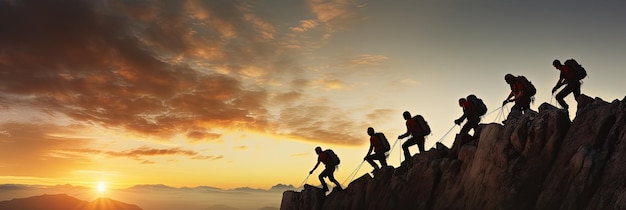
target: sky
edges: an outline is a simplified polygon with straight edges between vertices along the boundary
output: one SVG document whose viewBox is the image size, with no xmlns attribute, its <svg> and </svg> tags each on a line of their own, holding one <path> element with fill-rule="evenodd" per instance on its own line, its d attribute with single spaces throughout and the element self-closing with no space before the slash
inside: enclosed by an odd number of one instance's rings
<svg viewBox="0 0 626 210">
<path fill-rule="evenodd" d="M 626 75 L 621 63 L 626 57 L 626 1 L 451 1 L 313 0 L 192 0 L 170 1 L 72 0 L 40 1 L 0 0 L 0 183 L 35 185 L 69 185 L 91 187 L 103 182 L 111 189 L 153 184 L 181 187 L 209 186 L 224 189 L 247 187 L 266 190 L 278 184 L 298 186 L 305 182 L 317 186 L 319 169 L 307 180 L 307 175 L 316 163 L 315 147 L 332 148 L 343 161 L 335 176 L 345 186 L 351 173 L 359 168 L 357 177 L 373 169 L 366 164 L 358 168 L 369 147 L 367 126 L 386 134 L 392 144 L 406 131 L 402 111 L 423 115 L 433 130 L 426 142 L 427 149 L 439 141 L 450 147 L 459 128 L 452 122 L 463 114 L 457 99 L 473 93 L 484 100 L 492 114 L 484 117 L 483 123 L 501 121 L 497 110 L 510 91 L 503 78 L 505 74 L 524 75 L 536 85 L 538 92 L 531 108 L 535 110 L 544 102 L 556 105 L 550 91 L 558 79 L 558 71 L 551 66 L 553 60 L 575 58 L 587 69 L 588 75 L 582 86 L 583 94 L 610 101 L 623 99 L 626 94 L 621 81 Z M 391 165 L 399 166 L 400 156 L 397 147 L 388 158 Z M 566 98 L 573 119 L 576 102 L 571 95 Z M 414 145 L 409 151 L 418 153 Z"/>
</svg>

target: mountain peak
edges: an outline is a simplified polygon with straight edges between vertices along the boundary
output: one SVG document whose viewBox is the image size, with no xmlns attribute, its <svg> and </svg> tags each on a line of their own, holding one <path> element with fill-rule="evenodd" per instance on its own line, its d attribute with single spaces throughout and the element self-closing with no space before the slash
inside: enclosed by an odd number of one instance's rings
<svg viewBox="0 0 626 210">
<path fill-rule="evenodd" d="M 504 125 L 498 123 L 482 124 L 476 129 L 475 137 L 460 145 L 460 139 L 458 135 L 452 150 L 439 143 L 435 149 L 414 156 L 397 168 L 389 167 L 374 173 L 374 177 L 366 174 L 354 180 L 344 190 L 334 191 L 327 195 L 321 189 L 307 185 L 299 193 L 291 190 L 283 192 L 281 210 L 300 209 L 626 209 L 626 200 L 622 198 L 626 183 L 623 178 L 626 168 L 626 102 L 617 100 L 610 103 L 583 95 L 578 99 L 579 105 L 575 119 L 570 121 L 568 112 L 545 103 L 539 107 L 538 112 L 530 111 L 523 114 L 516 112 L 510 113 Z"/>
</svg>

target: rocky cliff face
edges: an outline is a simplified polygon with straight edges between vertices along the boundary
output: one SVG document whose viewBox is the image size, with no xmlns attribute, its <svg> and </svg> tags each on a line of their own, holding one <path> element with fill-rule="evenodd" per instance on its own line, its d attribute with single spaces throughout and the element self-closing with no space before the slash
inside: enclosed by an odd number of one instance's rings
<svg viewBox="0 0 626 210">
<path fill-rule="evenodd" d="M 327 195 L 320 189 L 307 185 L 301 192 L 284 191 L 281 210 L 300 209 L 378 209 L 566 209 L 626 209 L 626 159 L 626 99 L 609 103 L 598 98 L 594 99 L 583 95 L 579 99 L 578 115 L 571 122 L 567 113 L 548 104 L 542 104 L 537 112 L 519 113 L 513 112 L 508 116 L 506 124 L 481 124 L 477 130 L 477 138 L 461 146 L 457 155 L 443 145 L 409 159 L 407 163 L 397 168 L 387 168 L 377 171 L 373 177 L 366 174 L 350 183 L 344 191 L 334 191 Z"/>
</svg>

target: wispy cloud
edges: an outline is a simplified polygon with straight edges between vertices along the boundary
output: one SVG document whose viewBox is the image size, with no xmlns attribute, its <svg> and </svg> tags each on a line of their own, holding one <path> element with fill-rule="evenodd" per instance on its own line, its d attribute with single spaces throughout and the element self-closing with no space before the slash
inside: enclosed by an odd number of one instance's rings
<svg viewBox="0 0 626 210">
<path fill-rule="evenodd" d="M 347 68 L 368 67 L 376 67 L 381 66 L 383 62 L 387 61 L 389 59 L 387 56 L 381 55 L 359 55 L 359 56 L 352 58 L 341 63 L 340 62 L 340 66 L 347 67 Z"/>
<path fill-rule="evenodd" d="M 377 109 L 375 110 L 374 110 L 370 113 L 366 115 L 367 119 L 374 120 L 378 120 L 382 118 L 380 117 L 387 116 L 394 116 L 392 115 L 397 114 L 397 110 L 387 109 Z"/>
<path fill-rule="evenodd" d="M 311 7 L 312 12 L 316 15 L 317 19 L 327 24 L 338 27 L 343 27 L 358 17 L 358 13 L 353 9 L 362 6 L 351 0 L 309 0 Z"/>
<path fill-rule="evenodd" d="M 141 147 L 135 149 L 118 152 L 109 151 L 103 153 L 112 157 L 123 157 L 136 158 L 148 156 L 153 156 L 174 155 L 191 156 L 195 156 L 199 153 L 189 150 L 185 150 L 178 148 L 158 149 L 145 147 Z"/>
<path fill-rule="evenodd" d="M 289 156 L 295 157 L 299 157 L 306 156 L 310 155 L 310 153 L 295 153 L 297 154 L 292 154 Z"/>
<path fill-rule="evenodd" d="M 214 141 L 219 139 L 222 135 L 220 134 L 212 133 L 204 131 L 189 131 L 191 132 L 187 133 L 187 138 L 197 142 L 198 141 L 203 141 L 201 140 L 210 141 Z"/>
<path fill-rule="evenodd" d="M 103 155 L 108 157 L 119 158 L 126 158 L 139 161 L 143 164 L 155 164 L 156 162 L 152 160 L 145 159 L 150 157 L 165 156 L 184 156 L 188 157 L 193 160 L 218 160 L 223 159 L 223 155 L 216 156 L 212 156 L 202 155 L 195 151 L 178 148 L 168 148 L 160 149 L 143 146 L 136 148 L 127 150 L 119 151 L 110 151 L 104 150 L 83 148 L 79 149 L 67 149 L 55 151 L 52 152 L 61 155 L 71 155 L 75 156 L 90 155 Z"/>
<path fill-rule="evenodd" d="M 394 81 L 389 84 L 391 86 L 403 86 L 403 87 L 407 86 L 411 87 L 412 86 L 416 86 L 421 84 L 421 82 L 413 79 L 402 79 L 400 80 Z"/>
<path fill-rule="evenodd" d="M 320 24 L 315 20 L 301 20 L 299 25 L 291 28 L 292 31 L 295 32 L 304 32 L 309 30 L 310 29 L 314 28 Z"/>
<path fill-rule="evenodd" d="M 362 122 L 355 122 L 346 117 L 351 113 L 329 106 L 307 106 L 302 105 L 283 109 L 279 119 L 281 123 L 279 129 L 284 128 L 281 134 L 287 135 L 299 139 L 316 139 L 316 141 L 330 143 L 348 145 L 359 145 L 363 143 L 362 140 L 356 137 L 361 128 L 366 127 Z"/>
<path fill-rule="evenodd" d="M 239 150 L 246 150 L 249 148 L 247 146 L 243 145 L 241 146 L 232 147 L 234 148 L 232 149 Z"/>
<path fill-rule="evenodd" d="M 313 84 L 326 90 L 337 90 L 346 88 L 346 86 L 342 80 L 336 79 L 321 79 L 313 82 Z"/>
</svg>

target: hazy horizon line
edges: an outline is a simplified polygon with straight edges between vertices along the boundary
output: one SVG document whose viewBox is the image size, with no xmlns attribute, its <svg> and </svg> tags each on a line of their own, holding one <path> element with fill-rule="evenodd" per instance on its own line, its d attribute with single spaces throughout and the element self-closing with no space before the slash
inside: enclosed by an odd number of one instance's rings
<svg viewBox="0 0 626 210">
<path fill-rule="evenodd" d="M 178 187 L 165 184 L 138 184 L 127 187 L 119 188 L 107 188 L 110 190 L 118 190 L 141 189 L 153 188 L 168 189 L 174 189 L 183 190 L 188 189 L 209 188 L 214 190 L 231 191 L 243 191 L 247 190 L 262 191 L 272 191 L 284 189 L 298 189 L 291 184 L 287 185 L 288 184 L 277 183 L 279 184 L 274 185 L 268 189 L 259 188 L 255 188 L 244 186 L 233 188 L 223 188 L 212 186 L 205 185 L 191 186 L 182 186 Z M 25 188 L 34 187 L 66 187 L 79 188 L 90 189 L 95 187 L 91 187 L 82 185 L 73 185 L 68 183 L 64 184 L 30 184 L 8 183 L 0 183 L 0 191 L 4 190 L 23 189 L 21 188 L 15 188 L 11 189 L 10 187 L 21 187 Z"/>
</svg>

